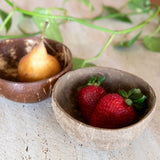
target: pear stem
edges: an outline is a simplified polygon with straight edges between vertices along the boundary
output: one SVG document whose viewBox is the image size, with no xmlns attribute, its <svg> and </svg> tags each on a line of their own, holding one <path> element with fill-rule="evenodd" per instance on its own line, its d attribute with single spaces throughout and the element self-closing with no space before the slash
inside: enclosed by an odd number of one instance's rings
<svg viewBox="0 0 160 160">
<path fill-rule="evenodd" d="M 45 25 L 43 31 L 40 38 L 41 38 L 42 41 L 46 43 L 49 48 L 54 52 L 52 53 L 56 53 L 56 51 L 44 38 L 44 34 L 46 30 L 49 23 L 48 22 L 47 20 L 45 23 Z"/>
<path fill-rule="evenodd" d="M 44 34 L 48 25 L 48 21 L 46 21 L 45 24 L 43 31 L 41 35 L 41 40 L 45 39 L 44 38 Z"/>
</svg>

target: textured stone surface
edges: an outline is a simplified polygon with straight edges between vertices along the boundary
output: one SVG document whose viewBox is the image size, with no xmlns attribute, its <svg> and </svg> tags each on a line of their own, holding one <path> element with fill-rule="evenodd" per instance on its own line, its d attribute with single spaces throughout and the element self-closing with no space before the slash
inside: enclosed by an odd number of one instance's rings
<svg viewBox="0 0 160 160">
<path fill-rule="evenodd" d="M 149 126 L 144 133 L 126 148 L 120 149 L 113 151 L 105 151 L 93 150 L 78 144 L 67 135 L 57 122 L 53 113 L 50 98 L 39 103 L 33 104 L 25 104 L 13 102 L 1 97 L 0 98 L 0 160 L 60 160 L 87 160 L 91 159 L 98 160 L 123 160 L 127 159 L 132 160 L 160 160 L 160 126 L 159 128 L 160 120 L 160 80 L 159 82 L 160 74 L 160 54 L 155 52 L 148 51 L 141 43 L 141 41 L 136 42 L 133 47 L 122 50 L 117 50 L 112 47 L 122 36 L 117 36 L 101 57 L 94 62 L 96 65 L 116 68 L 133 73 L 144 79 L 152 86 L 156 93 L 157 97 L 157 109 L 154 115 L 154 117 Z M 61 29 L 65 44 L 70 48 L 74 56 L 85 58 L 89 58 L 97 54 L 105 44 L 108 38 L 108 34 L 101 32 L 73 22 L 61 25 Z M 47 8 L 53 6 L 61 6 L 62 0 L 57 1 L 53 0 L 43 0 L 35 1 L 31 0 L 25 1 L 13 0 L 17 5 L 25 9 L 33 10 L 33 8 L 39 6 Z M 96 24 L 110 28 L 117 29 L 117 30 L 127 28 L 139 23 L 147 17 L 143 15 L 137 16 L 132 16 L 134 24 L 128 24 L 119 22 L 112 20 L 103 20 L 95 22 Z M 91 16 L 88 9 L 82 5 L 78 5 L 75 0 L 71 0 L 67 7 L 73 16 L 76 11 L 76 15 L 80 17 L 81 14 L 88 17 Z M 8 34 L 12 35 L 21 33 L 15 25 L 19 22 L 20 14 L 15 13 L 12 28 Z M 152 23 L 143 29 L 143 35 L 148 34 L 149 31 L 153 31 L 156 26 L 156 22 L 154 20 Z M 27 21 L 24 26 L 30 31 L 38 31 L 37 30 L 32 21 Z M 105 4 L 119 6 L 120 0 L 111 1 L 109 0 L 103 0 Z M 7 11 L 12 10 L 5 4 L 4 0 L 0 0 L 0 7 Z M 96 8 L 96 14 L 100 12 L 100 5 L 102 1 L 98 0 L 94 0 Z M 126 37 L 129 39 L 131 38 L 137 33 L 133 32 Z M 86 12 L 81 12 L 83 8 Z M 2 30 L 3 35 L 5 30 Z M 80 7 L 78 10 L 76 6 Z"/>
</svg>

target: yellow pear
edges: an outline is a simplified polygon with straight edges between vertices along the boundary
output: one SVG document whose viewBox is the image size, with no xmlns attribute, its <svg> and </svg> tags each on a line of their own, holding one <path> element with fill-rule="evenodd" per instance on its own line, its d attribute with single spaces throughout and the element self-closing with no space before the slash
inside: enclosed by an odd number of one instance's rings
<svg viewBox="0 0 160 160">
<path fill-rule="evenodd" d="M 31 52 L 24 56 L 20 61 L 18 65 L 18 72 L 19 80 L 23 82 L 30 82 L 42 80 L 48 78 L 57 74 L 61 71 L 61 66 L 58 60 L 53 56 L 48 54 L 42 39 L 41 40 L 34 48 L 33 48 Z"/>
<path fill-rule="evenodd" d="M 57 74 L 61 71 L 61 66 L 58 60 L 53 56 L 48 54 L 45 46 L 43 40 L 44 42 L 44 33 L 48 25 L 48 22 L 46 22 L 44 28 L 43 33 L 42 31 L 41 39 L 37 45 L 26 55 L 19 61 L 18 68 L 18 72 L 19 80 L 23 82 L 32 82 L 42 80 L 53 76 Z"/>
</svg>

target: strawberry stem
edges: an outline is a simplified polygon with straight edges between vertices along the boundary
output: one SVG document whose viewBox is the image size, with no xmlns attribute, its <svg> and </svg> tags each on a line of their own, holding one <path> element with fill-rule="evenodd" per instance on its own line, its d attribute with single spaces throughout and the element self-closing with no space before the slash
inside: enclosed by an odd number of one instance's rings
<svg viewBox="0 0 160 160">
<path fill-rule="evenodd" d="M 133 106 L 136 111 L 138 114 L 144 111 L 144 102 L 147 97 L 143 94 L 142 93 L 140 89 L 138 88 L 134 88 L 132 89 L 127 92 L 123 89 L 119 90 L 119 94 L 124 98 L 127 105 L 129 106 Z"/>
<path fill-rule="evenodd" d="M 88 85 L 92 85 L 99 86 L 104 82 L 105 78 L 104 76 L 102 77 L 94 76 L 90 78 L 87 84 Z"/>
</svg>

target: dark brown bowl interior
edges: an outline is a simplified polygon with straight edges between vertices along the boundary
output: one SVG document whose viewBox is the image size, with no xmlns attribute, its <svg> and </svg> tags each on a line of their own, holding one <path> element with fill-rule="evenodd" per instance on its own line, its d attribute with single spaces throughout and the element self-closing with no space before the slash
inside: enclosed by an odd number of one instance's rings
<svg viewBox="0 0 160 160">
<path fill-rule="evenodd" d="M 39 42 L 40 38 L 38 37 L 31 37 L 27 38 L 21 38 L 4 40 L 0 41 L 0 95 L 14 101 L 28 103 L 38 102 L 43 100 L 49 97 L 51 94 L 52 89 L 55 82 L 58 78 L 71 69 L 72 65 L 72 58 L 70 50 L 63 44 L 49 39 L 45 39 L 46 43 L 45 44 L 48 53 L 55 56 L 60 62 L 62 69 L 62 71 L 58 74 L 54 76 L 47 79 L 41 81 L 25 83 L 19 82 L 18 78 L 17 67 L 18 64 L 20 59 L 25 55 L 30 52 L 35 45 Z"/>
<path fill-rule="evenodd" d="M 106 79 L 102 85 L 108 93 L 117 93 L 119 89 L 124 89 L 127 91 L 132 88 L 140 88 L 145 95 L 147 96 L 146 105 L 146 110 L 143 114 L 140 119 L 141 119 L 145 116 L 150 113 L 155 105 L 156 98 L 153 90 L 149 84 L 142 79 L 132 74 L 119 70 L 111 68 L 103 67 L 89 67 L 87 68 L 81 69 L 74 71 L 69 72 L 63 76 L 57 81 L 56 85 L 53 90 L 53 99 L 62 109 L 65 112 L 74 118 L 80 121 L 85 123 L 81 114 L 78 107 L 77 98 L 77 89 L 81 86 L 85 85 L 90 77 L 95 76 L 104 76 L 107 78 Z"/>
</svg>

